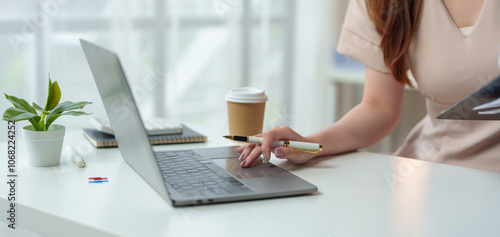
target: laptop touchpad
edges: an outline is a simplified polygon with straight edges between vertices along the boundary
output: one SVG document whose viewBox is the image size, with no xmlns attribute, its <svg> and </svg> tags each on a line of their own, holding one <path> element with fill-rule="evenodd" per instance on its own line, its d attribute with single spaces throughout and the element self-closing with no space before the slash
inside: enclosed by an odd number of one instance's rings
<svg viewBox="0 0 500 237">
<path fill-rule="evenodd" d="M 256 160 L 251 167 L 247 168 L 242 168 L 240 165 L 241 161 L 236 158 L 230 159 L 213 159 L 212 162 L 216 164 L 230 173 L 236 177 L 240 179 L 256 178 L 273 177 L 286 176 L 290 175 L 289 173 L 271 163 L 264 164 L 261 159 Z"/>
</svg>

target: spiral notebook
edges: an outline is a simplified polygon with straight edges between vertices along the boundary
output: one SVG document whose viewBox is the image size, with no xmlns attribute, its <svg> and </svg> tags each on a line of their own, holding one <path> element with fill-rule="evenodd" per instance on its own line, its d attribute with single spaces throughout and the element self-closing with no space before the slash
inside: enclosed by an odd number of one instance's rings
<svg viewBox="0 0 500 237">
<path fill-rule="evenodd" d="M 168 144 L 191 143 L 197 143 L 206 142 L 207 137 L 195 131 L 184 125 L 182 125 L 183 129 L 181 134 L 154 135 L 149 135 L 149 138 L 152 145 Z M 83 129 L 83 134 L 94 146 L 98 148 L 117 147 L 117 143 L 114 136 L 94 129 Z"/>
</svg>

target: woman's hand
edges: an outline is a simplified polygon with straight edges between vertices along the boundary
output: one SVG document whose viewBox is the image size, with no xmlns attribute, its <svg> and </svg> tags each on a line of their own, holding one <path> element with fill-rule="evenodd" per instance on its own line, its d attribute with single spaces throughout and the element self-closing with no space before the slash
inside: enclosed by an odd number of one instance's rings
<svg viewBox="0 0 500 237">
<path fill-rule="evenodd" d="M 240 165 L 243 167 L 250 167 L 253 162 L 259 158 L 261 154 L 266 161 L 269 161 L 272 151 L 277 158 L 283 159 L 287 159 L 290 163 L 301 164 L 306 162 L 313 158 L 315 154 L 305 152 L 297 151 L 292 148 L 282 147 L 272 148 L 271 145 L 272 141 L 277 140 L 284 140 L 301 141 L 308 142 L 305 138 L 288 127 L 282 127 L 278 128 L 276 127 L 271 130 L 265 132 L 256 136 L 262 137 L 262 144 L 248 144 L 241 147 L 237 148 L 237 152 L 241 153 L 240 160 L 242 161 Z"/>
</svg>

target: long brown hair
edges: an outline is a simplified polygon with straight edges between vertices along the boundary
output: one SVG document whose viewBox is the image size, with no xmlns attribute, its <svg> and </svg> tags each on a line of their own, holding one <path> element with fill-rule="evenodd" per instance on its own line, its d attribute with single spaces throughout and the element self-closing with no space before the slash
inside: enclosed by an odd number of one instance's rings
<svg viewBox="0 0 500 237">
<path fill-rule="evenodd" d="M 381 37 L 381 42 L 380 46 L 383 53 L 385 64 L 391 69 L 393 77 L 399 82 L 413 87 L 413 86 L 407 75 L 408 66 L 407 57 L 408 52 L 412 36 L 416 28 L 418 22 L 419 14 L 421 7 L 421 0 L 366 0 L 366 6 L 370 17 L 373 22 L 378 33 Z"/>
</svg>

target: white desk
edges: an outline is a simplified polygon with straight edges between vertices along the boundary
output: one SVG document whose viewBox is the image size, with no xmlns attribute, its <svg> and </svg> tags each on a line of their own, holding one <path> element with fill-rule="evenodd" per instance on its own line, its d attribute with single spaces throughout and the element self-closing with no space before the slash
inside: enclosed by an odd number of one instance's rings
<svg viewBox="0 0 500 237">
<path fill-rule="evenodd" d="M 320 158 L 300 167 L 272 157 L 272 162 L 289 170 L 319 187 L 319 192 L 313 195 L 274 199 L 183 208 L 173 208 L 167 203 L 122 160 L 117 149 L 92 149 L 80 132 L 70 132 L 65 141 L 74 145 L 82 152 L 88 167 L 78 168 L 64 156 L 60 166 L 47 168 L 36 168 L 22 164 L 19 171 L 17 195 L 17 226 L 47 236 L 319 236 L 323 237 L 334 236 L 500 236 L 500 174 L 451 166 L 363 152 L 350 153 L 329 158 Z M 192 127 L 210 136 L 207 144 L 156 146 L 157 149 L 178 149 L 232 144 L 216 134 L 200 127 Z M 0 219 L 5 222 L 7 217 L 7 186 L 5 182 L 0 187 Z M 6 177 L 6 143 L 0 143 L 0 177 Z M 93 176 L 109 177 L 109 184 L 89 184 L 87 179 Z M 5 233 L 5 223 L 1 223 L 0 236 Z M 20 157 L 18 161 L 22 162 L 23 151 L 19 149 Z"/>
</svg>

